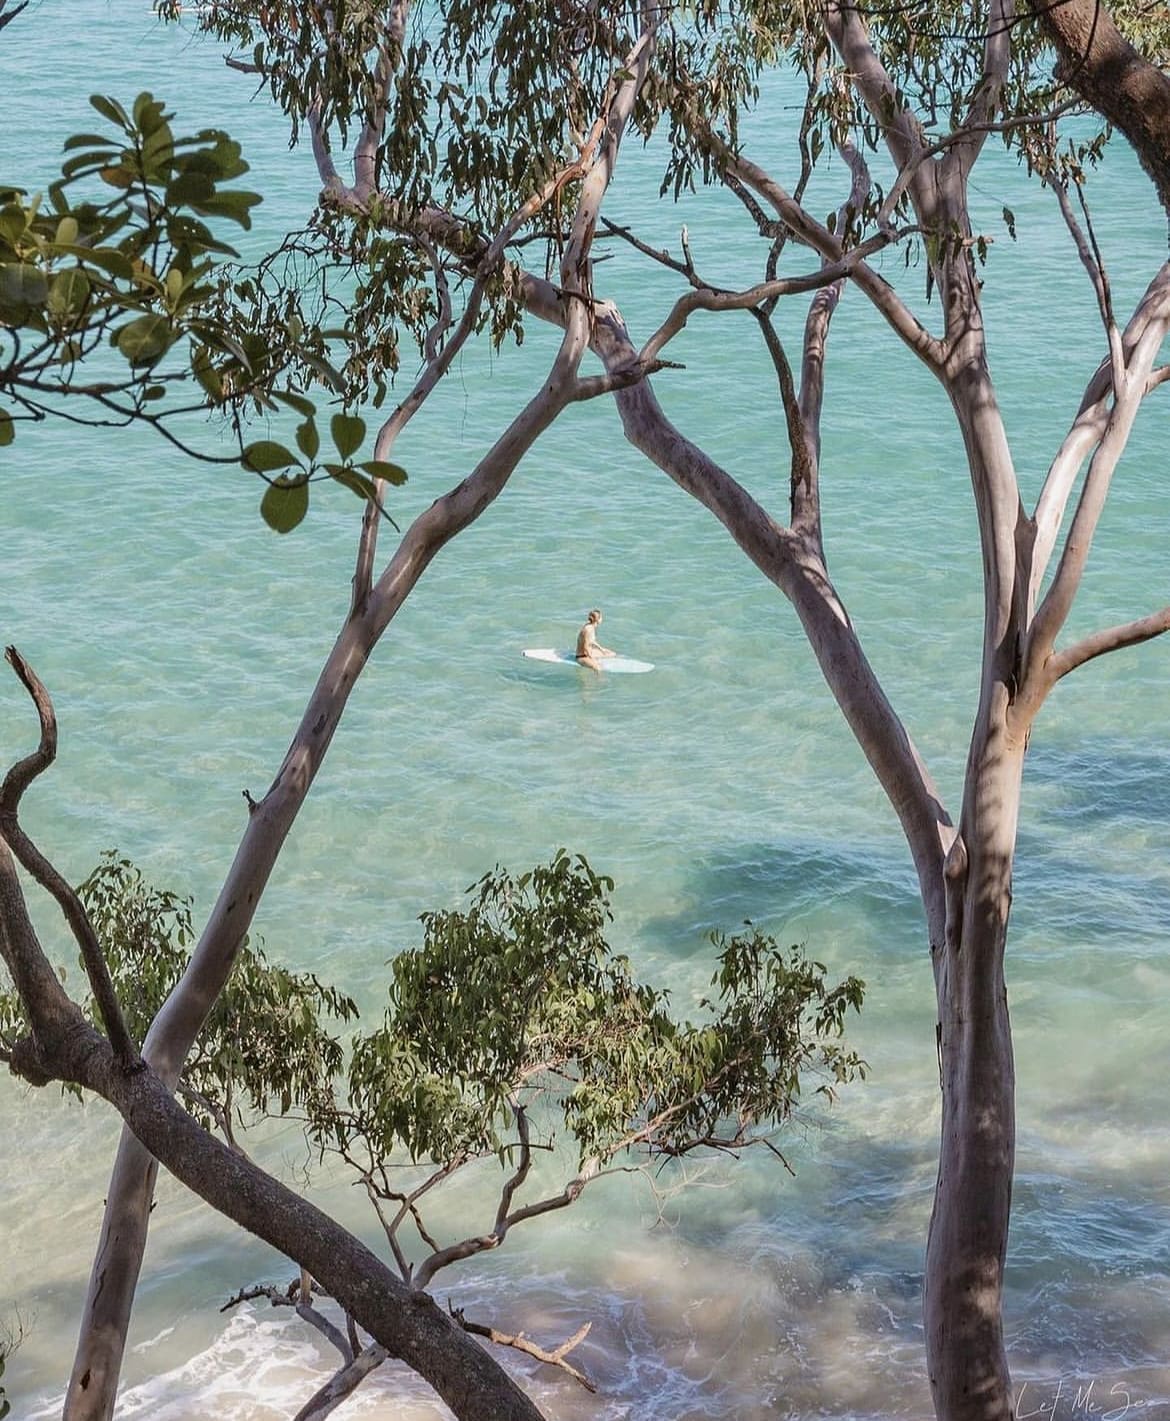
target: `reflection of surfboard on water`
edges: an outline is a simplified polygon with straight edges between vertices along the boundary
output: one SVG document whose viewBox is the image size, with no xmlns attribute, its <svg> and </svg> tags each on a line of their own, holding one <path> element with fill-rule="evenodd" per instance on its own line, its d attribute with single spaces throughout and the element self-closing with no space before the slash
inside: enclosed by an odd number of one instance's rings
<svg viewBox="0 0 1170 1421">
<path fill-rule="evenodd" d="M 648 672 L 654 669 L 654 664 L 623 656 L 597 657 L 599 667 L 606 673 L 618 673 L 635 674 Z M 588 671 L 590 668 L 580 666 L 573 652 L 545 648 L 524 650 L 523 654 L 526 658 L 538 661 L 569 665 Z"/>
</svg>

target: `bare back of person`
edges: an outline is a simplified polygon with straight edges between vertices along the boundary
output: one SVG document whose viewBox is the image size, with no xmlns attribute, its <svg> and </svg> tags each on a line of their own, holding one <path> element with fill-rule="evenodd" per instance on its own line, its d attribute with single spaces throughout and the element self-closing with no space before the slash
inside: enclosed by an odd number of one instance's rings
<svg viewBox="0 0 1170 1421">
<path fill-rule="evenodd" d="M 616 655 L 614 651 L 598 643 L 596 636 L 596 627 L 601 623 L 603 616 L 601 610 L 595 608 L 589 612 L 588 616 L 578 635 L 575 654 L 578 662 L 596 671 L 601 671 L 600 659 Z"/>
</svg>

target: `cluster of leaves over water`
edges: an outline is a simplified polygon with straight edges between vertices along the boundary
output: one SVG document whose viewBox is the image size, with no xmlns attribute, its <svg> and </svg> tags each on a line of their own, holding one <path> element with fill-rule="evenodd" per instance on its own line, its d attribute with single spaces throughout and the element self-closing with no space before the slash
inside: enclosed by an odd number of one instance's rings
<svg viewBox="0 0 1170 1421">
<path fill-rule="evenodd" d="M 350 0 L 331 6 L 303 6 L 287 0 L 212 0 L 200 9 L 197 24 L 237 47 L 237 62 L 254 71 L 290 120 L 294 140 L 309 123 L 331 144 L 339 164 L 346 144 L 368 143 L 375 153 L 376 199 L 331 225 L 331 241 L 363 267 L 356 301 L 364 307 L 363 329 L 402 327 L 422 343 L 433 303 L 426 266 L 415 243 L 403 239 L 420 213 L 445 212 L 458 222 L 464 237 L 444 271 L 457 281 L 504 222 L 577 156 L 594 122 L 605 114 L 649 9 L 633 0 L 486 0 L 443 0 L 427 5 Z M 696 121 L 725 129 L 735 141 L 741 108 L 755 98 L 761 68 L 794 41 L 791 7 L 772 0 L 701 0 L 695 3 L 654 6 L 659 28 L 655 61 L 635 112 L 635 127 L 646 138 L 666 119 L 671 147 L 662 187 L 693 185 L 697 170 L 711 174 L 710 147 L 696 138 Z M 517 243 L 543 248 L 550 269 L 559 258 L 573 195 L 571 183 L 517 233 Z M 521 311 L 502 282 L 491 291 L 487 319 L 496 342 L 518 329 Z"/>
<path fill-rule="evenodd" d="M 823 967 L 755 930 L 717 941 L 718 967 L 700 1025 L 672 1017 L 667 993 L 635 980 L 627 958 L 614 953 L 605 940 L 611 881 L 595 874 L 584 859 L 561 852 L 549 863 L 515 878 L 499 868 L 473 887 L 468 908 L 424 914 L 424 943 L 394 959 L 388 1009 L 380 1029 L 355 1038 L 349 1069 L 347 1106 L 312 1120 L 318 1142 L 353 1156 L 356 1144 L 381 1163 L 403 1152 L 414 1162 L 455 1163 L 496 1152 L 503 1163 L 512 1149 L 518 1114 L 540 1122 L 550 1137 L 564 1130 L 581 1159 L 607 1160 L 626 1150 L 648 1157 L 677 1156 L 702 1147 L 738 1148 L 771 1132 L 789 1117 L 799 1096 L 804 1072 L 814 1072 L 824 1094 L 865 1071 L 862 1061 L 839 1044 L 848 1007 L 860 1008 L 864 985 L 852 976 L 830 987 Z"/>
<path fill-rule="evenodd" d="M 239 146 L 222 130 L 204 130 L 191 137 L 176 137 L 162 102 L 143 92 L 129 112 L 114 99 L 96 95 L 89 101 L 113 132 L 77 134 L 66 140 L 61 175 L 44 194 L 31 195 L 13 184 L 0 182 L 0 326 L 7 339 L 0 363 L 0 385 L 28 415 L 38 415 L 41 396 L 83 393 L 101 402 L 115 415 L 128 408 L 118 397 L 128 397 L 141 412 L 163 398 L 176 375 L 157 368 L 176 344 L 186 341 L 207 360 L 214 354 L 242 388 L 257 377 L 253 362 L 222 325 L 204 319 L 216 289 L 217 263 L 236 252 L 212 232 L 205 219 L 223 219 L 247 229 L 258 195 L 230 185 L 247 171 Z M 117 354 L 103 380 L 78 390 L 79 364 L 107 342 Z M 0 418 L 0 440 L 13 438 L 11 413 Z"/>
<path fill-rule="evenodd" d="M 344 1024 L 356 1017 L 355 1003 L 311 974 L 298 974 L 269 962 L 261 945 L 244 942 L 228 985 L 220 995 L 183 1070 L 180 1090 L 193 1112 L 206 1126 L 216 1125 L 232 1140 L 236 1124 L 249 1116 L 275 1110 L 284 1113 L 329 1090 L 344 1061 L 343 1046 L 328 1023 Z M 157 1012 L 186 969 L 194 939 L 189 901 L 149 885 L 132 862 L 109 853 L 78 891 L 99 937 L 131 1037 L 141 1042 Z M 15 995 L 0 993 L 0 1039 L 10 1047 L 25 1027 Z M 86 1003 L 87 1014 L 100 1026 L 94 1002 Z"/>
<path fill-rule="evenodd" d="M 259 195 L 231 185 L 249 169 L 238 144 L 221 130 L 204 130 L 189 138 L 177 137 L 162 102 L 143 92 L 128 111 L 114 99 L 95 95 L 89 102 L 113 131 L 77 134 L 66 140 L 61 176 L 41 195 L 0 182 L 0 390 L 12 407 L 0 409 L 0 446 L 13 442 L 17 419 L 40 419 L 63 400 L 82 398 L 99 409 L 93 423 L 162 422 L 196 408 L 223 412 L 236 430 L 243 466 L 269 483 L 260 511 L 273 529 L 289 532 L 307 512 L 310 481 L 330 478 L 367 500 L 375 497 L 375 478 L 399 485 L 406 476 L 400 465 L 356 458 L 366 425 L 343 410 L 331 416 L 328 427 L 337 453 L 320 459 L 315 405 L 302 391 L 316 384 L 351 404 L 364 393 L 364 376 L 393 362 L 380 347 L 370 356 L 369 320 L 348 321 L 342 330 L 325 328 L 311 296 L 289 270 L 295 238 L 250 270 L 231 260 L 237 252 L 213 233 L 208 221 L 225 220 L 247 229 Z M 299 416 L 295 452 L 272 440 L 244 442 L 244 422 L 249 413 L 277 414 L 284 409 Z M 330 361 L 337 340 L 353 346 L 340 373 Z M 196 405 L 166 400 L 178 388 L 195 386 Z M 308 234 L 314 255 L 324 239 Z"/>
<path fill-rule="evenodd" d="M 319 1150 L 370 1161 L 375 1174 L 399 1162 L 452 1168 L 493 1153 L 505 1164 L 532 1124 L 548 1144 L 563 1133 L 581 1159 L 605 1163 L 622 1154 L 648 1159 L 677 1157 L 698 1149 L 739 1149 L 769 1137 L 792 1115 L 807 1075 L 830 1100 L 839 1086 L 866 1073 L 863 1061 L 840 1043 L 848 1009 L 860 1010 L 865 985 L 852 975 L 831 986 L 824 967 L 752 928 L 730 938 L 714 937 L 718 966 L 698 1024 L 672 1016 L 667 992 L 640 982 L 606 940 L 612 881 L 595 873 L 584 858 L 560 851 L 551 862 L 516 877 L 498 868 L 471 887 L 469 907 L 424 914 L 424 942 L 394 958 L 385 1020 L 377 1030 L 353 1036 L 348 1058 L 336 1030 L 356 1018 L 355 1003 L 311 974 L 295 974 L 268 962 L 261 948 L 246 944 L 184 1070 L 180 1089 L 194 1114 L 231 1138 L 239 1120 L 269 1111 L 302 1111 Z M 140 1040 L 186 966 L 193 937 L 189 902 L 150 886 L 131 862 L 110 854 L 79 890 L 100 939 L 131 1035 Z M 0 993 L 0 1056 L 27 1030 L 15 993 Z"/>
<path fill-rule="evenodd" d="M 335 247 L 348 251 L 361 274 L 349 333 L 369 332 L 366 353 L 353 356 L 349 373 L 383 392 L 382 371 L 397 355 L 398 333 L 409 329 L 422 349 L 434 304 L 425 262 L 406 234 L 421 213 L 443 212 L 459 224 L 469 241 L 444 264 L 445 277 L 463 277 L 501 224 L 574 157 L 594 120 L 603 113 L 650 10 L 657 24 L 655 58 L 635 111 L 635 126 L 644 137 L 663 127 L 668 138 L 661 190 L 675 193 L 719 176 L 724 145 L 738 147 L 742 114 L 756 102 L 764 69 L 786 64 L 806 76 L 807 102 L 798 124 L 802 169 L 795 190 L 803 195 L 814 169 L 846 142 L 881 152 L 886 129 L 903 109 L 912 112 L 931 140 L 943 139 L 967 120 L 982 83 L 989 0 L 863 4 L 857 8 L 893 86 L 883 113 L 868 108 L 826 38 L 824 8 L 798 0 L 689 0 L 646 7 L 633 0 L 438 0 L 433 4 L 348 0 L 332 6 L 301 6 L 285 0 L 209 0 L 196 23 L 237 47 L 238 62 L 255 72 L 290 119 L 294 139 L 310 123 L 338 155 L 359 142 L 373 152 L 377 197 L 338 221 L 325 217 Z M 1066 95 L 1052 79 L 1050 58 L 1037 22 L 1027 13 L 1011 17 L 1012 63 L 994 120 L 1041 115 Z M 571 185 L 517 233 L 517 242 L 542 246 L 550 269 L 560 253 Z M 1049 124 L 1021 124 L 1004 134 L 1030 164 L 1043 170 L 1061 163 Z M 502 283 L 491 292 L 487 315 L 495 340 L 519 331 L 521 311 Z M 847 245 L 869 233 L 886 197 L 879 179 L 843 234 Z M 1121 18 L 1149 41 L 1160 26 L 1136 5 Z M 944 244 L 971 245 L 968 233 L 927 233 L 935 263 Z M 914 230 L 905 239 L 907 260 L 921 248 Z M 1082 164 L 1094 156 L 1091 143 L 1068 158 Z M 986 257 L 987 238 L 975 236 L 976 254 Z"/>
</svg>

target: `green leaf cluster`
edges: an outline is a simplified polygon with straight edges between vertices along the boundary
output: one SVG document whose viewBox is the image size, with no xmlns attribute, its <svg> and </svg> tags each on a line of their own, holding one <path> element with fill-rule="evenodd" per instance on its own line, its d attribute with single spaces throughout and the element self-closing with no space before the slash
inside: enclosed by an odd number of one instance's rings
<svg viewBox="0 0 1170 1421">
<path fill-rule="evenodd" d="M 217 1000 L 183 1072 L 182 1083 L 195 1112 L 204 1122 L 231 1123 L 243 1105 L 253 1112 L 304 1108 L 331 1084 L 343 1063 L 342 1043 L 323 1024 L 328 1020 L 344 1024 L 357 1016 L 353 1001 L 310 974 L 297 974 L 270 962 L 261 946 L 244 941 L 229 982 Z M 79 890 L 102 943 L 130 1033 L 139 1041 L 187 966 L 193 936 L 189 901 L 148 885 L 135 865 L 110 853 Z"/>
<path fill-rule="evenodd" d="M 397 486 L 405 482 L 408 474 L 398 463 L 373 459 L 354 462 L 354 458 L 366 436 L 366 422 L 359 416 L 340 411 L 331 417 L 329 430 L 337 459 L 317 462 L 322 443 L 312 403 L 287 393 L 274 396 L 277 401 L 298 410 L 305 417 L 294 433 L 299 453 L 274 440 L 259 440 L 244 447 L 241 459 L 244 468 L 264 476 L 276 472 L 276 477 L 270 480 L 260 505 L 262 517 L 275 532 L 286 533 L 298 526 L 308 513 L 310 484 L 316 476 L 325 476 L 372 503 L 379 504 L 377 480 Z"/>
<path fill-rule="evenodd" d="M 332 7 L 302 6 L 287 0 L 212 0 L 200 10 L 199 25 L 237 47 L 290 119 L 294 140 L 310 116 L 330 135 L 336 152 L 363 133 L 375 135 L 376 196 L 359 216 L 348 206 L 339 220 L 331 218 L 328 195 L 320 221 L 333 250 L 352 257 L 359 291 L 346 329 L 366 346 L 351 355 L 350 374 L 377 387 L 380 371 L 397 365 L 399 331 L 409 331 L 421 349 L 435 309 L 426 256 L 404 233 L 416 213 L 442 211 L 461 223 L 472 251 L 579 154 L 585 136 L 630 75 L 625 60 L 639 36 L 643 17 L 637 0 L 485 0 L 440 0 L 432 6 L 411 6 L 404 32 L 395 35 L 378 0 L 354 0 Z M 702 0 L 696 4 L 663 6 L 656 62 L 635 108 L 635 128 L 646 138 L 665 122 L 671 154 L 663 188 L 692 185 L 697 168 L 712 176 L 710 151 L 694 139 L 695 118 L 738 136 L 740 111 L 757 97 L 759 71 L 793 40 L 792 6 L 771 0 Z M 518 241 L 543 244 L 550 268 L 559 259 L 577 185 L 570 183 L 518 233 Z M 485 318 L 497 343 L 520 330 L 521 309 L 503 282 L 493 285 Z M 457 252 L 443 266 L 454 284 L 472 274 Z"/>
<path fill-rule="evenodd" d="M 35 417 L 39 396 L 81 393 L 100 398 L 130 392 L 140 407 L 166 392 L 154 370 L 180 341 L 223 349 L 223 331 L 206 316 L 217 296 L 216 265 L 236 252 L 213 232 L 207 221 L 227 221 L 247 229 L 258 195 L 233 185 L 247 169 L 238 144 L 220 129 L 205 129 L 190 137 L 176 136 L 163 103 L 144 91 L 128 110 L 110 96 L 94 95 L 90 104 L 113 131 L 76 134 L 67 140 L 60 175 L 43 194 L 30 194 L 14 182 L 0 180 L 0 329 L 10 334 L 7 346 L 0 349 L 0 389 Z M 97 388 L 77 389 L 76 366 L 103 345 L 111 346 L 125 365 Z M 12 411 L 0 415 L 0 442 L 12 440 Z"/>
<path fill-rule="evenodd" d="M 629 961 L 606 942 L 613 882 L 562 849 L 552 860 L 516 877 L 498 867 L 469 889 L 467 907 L 423 914 L 423 942 L 393 959 L 386 1012 L 378 1029 L 353 1035 L 348 1056 L 329 1023 L 345 1025 L 357 1016 L 353 1001 L 309 975 L 270 965 L 261 948 L 246 944 L 184 1070 L 181 1088 L 194 1114 L 232 1135 L 233 1124 L 251 1114 L 299 1109 L 318 1149 L 368 1161 L 368 1180 L 392 1163 L 451 1166 L 494 1155 L 505 1165 L 518 1147 L 520 1121 L 539 1127 L 546 1143 L 565 1135 L 582 1162 L 677 1157 L 698 1149 L 735 1150 L 767 1138 L 789 1119 L 809 1077 L 830 1100 L 839 1086 L 865 1074 L 865 1063 L 842 1043 L 847 1011 L 861 1009 L 865 985 L 853 976 L 831 985 L 824 966 L 748 925 L 733 937 L 714 936 L 718 965 L 697 1023 L 674 1016 L 667 992 L 635 979 Z M 104 949 L 131 1034 L 139 1040 L 187 965 L 192 929 L 189 902 L 148 885 L 131 862 L 110 854 L 79 889 Z M 25 1027 L 13 994 L 0 994 L 0 1045 L 11 1047 Z"/>
<path fill-rule="evenodd" d="M 183 1072 L 180 1089 L 193 1112 L 206 1126 L 217 1125 L 231 1138 L 234 1125 L 248 1114 L 310 1108 L 331 1086 L 344 1063 L 343 1045 L 326 1023 L 348 1024 L 358 1013 L 352 1000 L 309 974 L 296 974 L 269 961 L 261 945 L 244 942 L 228 985 L 217 1000 Z M 157 1012 L 186 969 L 194 939 L 189 901 L 149 885 L 131 861 L 109 853 L 78 890 L 99 937 L 131 1037 L 141 1042 Z M 28 1028 L 15 992 L 0 992 L 0 1041 L 8 1050 Z M 85 1007 L 92 1020 L 99 1023 L 95 1004 L 89 999 Z"/>
<path fill-rule="evenodd" d="M 566 1132 L 582 1160 L 631 1151 L 652 1157 L 683 1154 L 700 1147 L 736 1148 L 780 1126 L 795 1106 L 804 1072 L 818 1072 L 826 1092 L 864 1072 L 864 1062 L 839 1044 L 847 1008 L 861 1006 L 864 985 L 854 977 L 830 987 L 823 966 L 755 931 L 717 942 L 720 964 L 702 1022 L 679 1021 L 670 1013 L 667 993 L 635 980 L 628 959 L 612 951 L 605 938 L 612 882 L 594 872 L 584 858 L 561 851 L 551 862 L 516 877 L 498 868 L 471 888 L 468 908 L 424 914 L 424 944 L 395 958 L 385 1019 L 378 1030 L 354 1038 L 345 1105 L 312 1119 L 311 1127 L 321 1146 L 352 1154 L 358 1140 L 375 1161 L 405 1152 L 412 1162 L 450 1163 L 495 1153 L 503 1163 L 514 1146 L 513 1127 L 518 1110 L 542 1121 L 550 1136 Z"/>
</svg>

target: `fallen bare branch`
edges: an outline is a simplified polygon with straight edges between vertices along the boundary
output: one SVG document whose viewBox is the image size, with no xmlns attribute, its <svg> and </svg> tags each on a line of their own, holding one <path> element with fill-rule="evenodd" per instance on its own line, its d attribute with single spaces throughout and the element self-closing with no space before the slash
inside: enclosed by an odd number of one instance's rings
<svg viewBox="0 0 1170 1421">
<path fill-rule="evenodd" d="M 451 1315 L 464 1330 L 472 1335 L 481 1336 L 497 1345 L 510 1347 L 549 1365 L 556 1366 L 569 1374 L 590 1393 L 596 1393 L 598 1387 L 586 1374 L 566 1360 L 567 1355 L 584 1341 L 591 1329 L 591 1322 L 584 1323 L 575 1334 L 555 1349 L 547 1350 L 534 1343 L 522 1333 L 508 1334 L 490 1326 L 467 1319 L 459 1309 L 450 1308 Z"/>
</svg>

